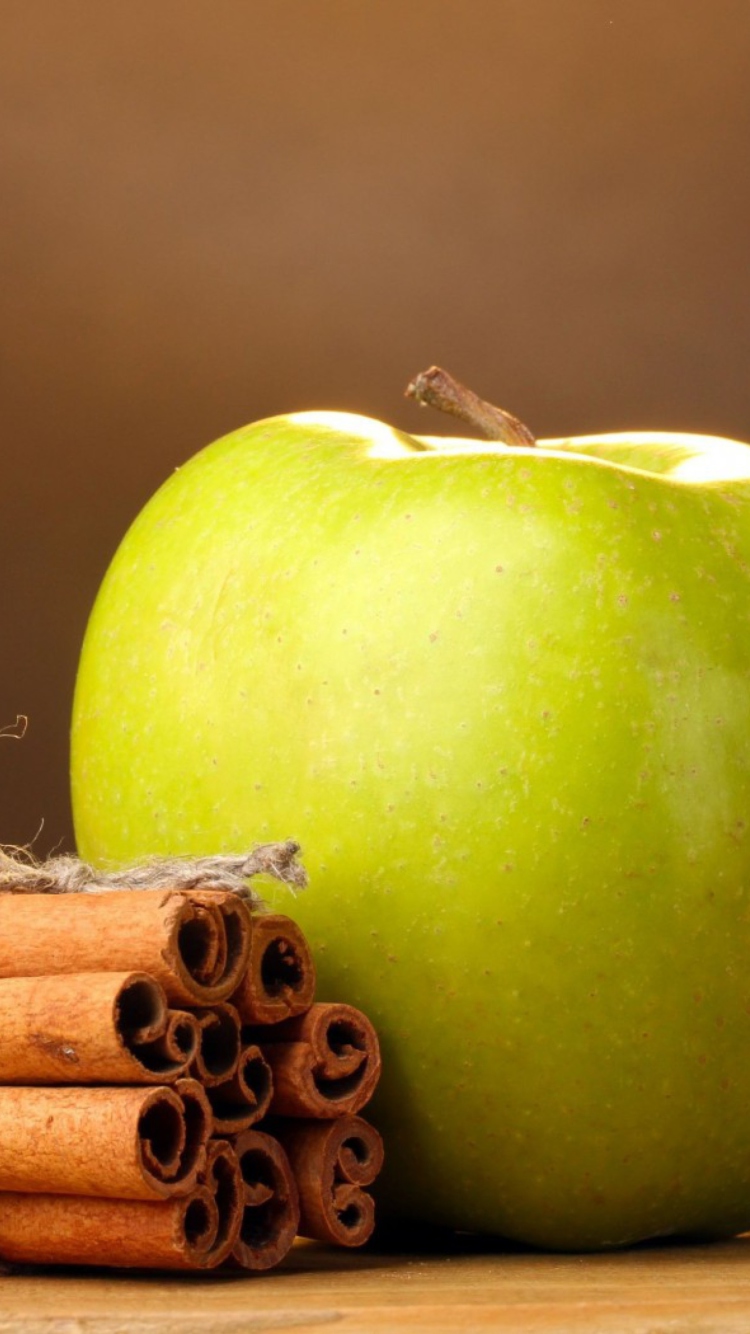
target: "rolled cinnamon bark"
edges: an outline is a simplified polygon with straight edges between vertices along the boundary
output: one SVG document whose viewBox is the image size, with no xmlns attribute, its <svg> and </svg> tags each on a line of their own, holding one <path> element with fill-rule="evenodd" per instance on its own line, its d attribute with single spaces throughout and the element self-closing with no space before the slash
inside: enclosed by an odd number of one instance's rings
<svg viewBox="0 0 750 1334">
<path fill-rule="evenodd" d="M 192 1171 L 193 1163 L 196 1171 L 196 1179 L 200 1184 L 200 1174 L 205 1170 L 207 1149 L 214 1128 L 211 1108 L 205 1091 L 197 1080 L 185 1077 L 178 1080 L 172 1087 L 182 1102 L 185 1127 L 185 1144 L 182 1154 L 182 1165 Z"/>
<path fill-rule="evenodd" d="M 273 1129 L 288 1156 L 298 1189 L 300 1201 L 300 1235 L 322 1241 L 352 1248 L 364 1244 L 372 1233 L 375 1221 L 374 1200 L 363 1188 L 373 1183 L 382 1168 L 384 1154 L 381 1135 L 368 1123 L 358 1116 L 344 1116 L 331 1121 L 285 1121 L 273 1123 Z"/>
<path fill-rule="evenodd" d="M 289 1161 L 277 1139 L 252 1128 L 236 1138 L 234 1148 L 238 1158 L 243 1181 L 243 1212 L 238 1238 L 232 1250 L 230 1263 L 254 1271 L 267 1270 L 278 1264 L 290 1249 L 298 1230 L 299 1220 L 299 1196 Z"/>
<path fill-rule="evenodd" d="M 309 946 L 300 928 L 289 917 L 279 914 L 252 913 L 250 947 L 246 969 L 232 1002 L 238 1010 L 243 1024 L 274 1024 L 305 1012 L 313 1002 L 316 982 L 314 966 Z"/>
<path fill-rule="evenodd" d="M 133 1199 L 150 1199 L 187 1194 L 195 1185 L 199 1171 L 203 1168 L 210 1120 L 204 1093 L 195 1081 L 181 1080 L 172 1088 L 0 1087 L 0 1190 Z"/>
<path fill-rule="evenodd" d="M 228 1079 L 205 1088 L 212 1112 L 215 1133 L 225 1135 L 236 1135 L 256 1124 L 266 1115 L 271 1104 L 273 1092 L 273 1082 L 270 1068 L 258 1046 L 253 1044 L 243 1046 L 236 1069 Z"/>
<path fill-rule="evenodd" d="M 223 1139 L 212 1139 L 207 1146 L 206 1165 L 199 1177 L 199 1184 L 204 1185 L 208 1188 L 217 1207 L 218 1223 L 215 1237 L 209 1249 L 207 1260 L 210 1267 L 214 1267 L 228 1258 L 237 1242 L 241 1225 L 244 1205 L 244 1186 L 238 1158 L 230 1143 Z"/>
<path fill-rule="evenodd" d="M 199 1030 L 199 1045 L 192 1063 L 191 1073 L 206 1088 L 223 1083 L 237 1071 L 242 1045 L 241 1027 L 238 1013 L 234 1006 L 225 1002 L 193 1011 Z"/>
<path fill-rule="evenodd" d="M 188 1005 L 207 1004 L 225 999 L 239 984 L 246 966 L 250 935 L 250 915 L 242 901 L 232 892 L 164 891 L 116 891 L 100 895 L 0 895 L 0 977 L 20 977 L 100 971 L 124 972 L 136 969 L 148 973 L 162 985 L 170 1001 Z"/>
<path fill-rule="evenodd" d="M 183 1075 L 198 1046 L 198 1024 L 191 1014 L 169 1010 L 162 986 L 144 972 L 123 973 L 90 973 L 0 980 L 0 1083 L 29 1084 L 121 1084 L 168 1083 Z"/>
<path fill-rule="evenodd" d="M 0 1256 L 10 1262 L 55 1265 L 61 1264 L 174 1269 L 198 1269 L 212 1267 L 223 1252 L 217 1241 L 222 1226 L 216 1201 L 209 1186 L 196 1186 L 187 1197 L 157 1202 L 126 1199 L 94 1199 L 75 1196 L 7 1192 L 0 1197 Z"/>
<path fill-rule="evenodd" d="M 267 1111 L 272 1097 L 272 1079 L 270 1069 L 256 1044 L 242 1044 L 239 1016 L 233 1005 L 224 1003 L 194 1011 L 200 1030 L 200 1045 L 190 1071 L 204 1086 L 212 1110 L 215 1134 L 237 1134 L 255 1124 Z"/>
<path fill-rule="evenodd" d="M 274 1089 L 270 1110 L 271 1114 L 286 1117 L 327 1118 L 357 1112 L 369 1101 L 378 1082 L 381 1066 L 378 1038 L 372 1025 L 365 1015 L 350 1005 L 334 1003 L 316 1003 L 305 1014 L 276 1026 L 266 1034 L 256 1030 L 259 1043 L 272 1072 Z"/>
<path fill-rule="evenodd" d="M 179 1062 L 179 1077 L 188 1073 L 187 1067 L 199 1044 L 198 1027 L 193 1015 L 185 1011 L 168 1009 L 165 1030 L 159 1037 L 149 1042 L 134 1046 L 134 1052 L 144 1064 L 163 1068 L 157 1070 L 158 1082 L 168 1082 L 174 1077 L 171 1067 Z M 165 1080 L 163 1070 L 169 1070 L 169 1080 Z"/>
</svg>

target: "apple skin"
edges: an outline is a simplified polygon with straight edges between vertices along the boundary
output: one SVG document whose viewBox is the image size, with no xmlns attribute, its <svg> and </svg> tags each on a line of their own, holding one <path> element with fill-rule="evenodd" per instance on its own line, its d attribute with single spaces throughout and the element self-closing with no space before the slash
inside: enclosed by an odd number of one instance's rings
<svg viewBox="0 0 750 1334">
<path fill-rule="evenodd" d="M 147 854 L 240 850 L 260 840 L 293 836 L 301 841 L 312 887 L 294 902 L 269 885 L 268 900 L 297 918 L 315 947 L 322 996 L 348 1000 L 369 1012 L 382 1037 L 385 1073 L 370 1115 L 386 1136 L 387 1164 L 379 1199 L 382 1211 L 561 1249 L 596 1249 L 668 1234 L 724 1235 L 750 1227 L 750 452 L 734 442 L 663 435 L 543 442 L 537 450 L 414 438 L 350 414 L 305 413 L 263 421 L 216 442 L 171 477 L 135 521 L 104 580 L 87 632 L 77 684 L 72 735 L 73 800 L 80 853 L 98 863 L 122 863 Z"/>
</svg>

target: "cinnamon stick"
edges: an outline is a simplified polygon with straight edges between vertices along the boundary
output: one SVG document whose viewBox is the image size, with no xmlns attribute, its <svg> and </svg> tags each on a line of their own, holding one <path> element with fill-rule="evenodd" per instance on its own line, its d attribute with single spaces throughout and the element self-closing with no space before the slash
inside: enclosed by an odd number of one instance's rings
<svg viewBox="0 0 750 1334">
<path fill-rule="evenodd" d="M 218 1217 L 218 1224 L 215 1237 L 209 1249 L 207 1260 L 210 1267 L 214 1267 L 228 1258 L 237 1242 L 243 1215 L 244 1201 L 244 1186 L 238 1158 L 232 1145 L 226 1139 L 211 1139 L 207 1145 L 206 1165 L 199 1177 L 199 1184 L 207 1186 L 216 1205 Z"/>
<path fill-rule="evenodd" d="M 205 1088 L 212 1112 L 215 1133 L 225 1135 L 235 1135 L 258 1123 L 268 1112 L 273 1097 L 273 1082 L 270 1068 L 259 1047 L 254 1044 L 247 1044 L 242 1048 L 237 1067 L 228 1079 Z"/>
<path fill-rule="evenodd" d="M 187 1077 L 181 1077 L 172 1087 L 182 1102 L 185 1130 L 185 1146 L 182 1152 L 182 1165 L 192 1171 L 193 1163 L 196 1170 L 196 1180 L 200 1181 L 200 1175 L 205 1169 L 207 1146 L 213 1131 L 213 1119 L 206 1092 L 197 1080 Z"/>
<path fill-rule="evenodd" d="M 245 969 L 250 940 L 250 914 L 238 896 L 228 891 L 120 891 L 99 895 L 78 894 L 58 896 L 42 894 L 0 895 L 0 978 L 102 971 L 145 971 L 163 986 L 169 1000 L 183 1005 L 208 1004 L 226 999 L 238 986 Z"/>
<path fill-rule="evenodd" d="M 290 1164 L 279 1142 L 268 1134 L 251 1128 L 236 1138 L 234 1148 L 238 1158 L 243 1181 L 243 1211 L 239 1234 L 231 1254 L 231 1263 L 246 1269 L 256 1271 L 271 1269 L 281 1261 L 290 1249 L 298 1230 L 299 1220 L 299 1196 Z"/>
<path fill-rule="evenodd" d="M 153 1065 L 160 1082 L 169 1082 L 173 1077 L 172 1066 L 179 1065 L 179 1075 L 187 1075 L 187 1068 L 199 1042 L 199 1038 L 194 1016 L 185 1011 L 177 1010 L 168 1010 L 164 1032 L 153 1040 L 134 1046 L 134 1052 L 144 1064 Z M 168 1079 L 165 1079 L 164 1070 L 168 1071 Z"/>
<path fill-rule="evenodd" d="M 198 1172 L 204 1167 L 206 1143 L 210 1129 L 210 1114 L 203 1091 L 195 1081 L 181 1079 L 173 1088 L 0 1087 L 0 1190 L 51 1194 L 101 1196 L 131 1199 L 150 1199 L 187 1194 L 196 1183 Z"/>
<path fill-rule="evenodd" d="M 300 1235 L 325 1242 L 350 1247 L 362 1246 L 372 1234 L 375 1220 L 374 1200 L 363 1188 L 374 1182 L 382 1167 L 384 1154 L 382 1138 L 375 1129 L 359 1116 L 345 1116 L 332 1121 L 286 1121 L 273 1124 L 274 1132 L 288 1156 L 297 1185 L 300 1199 Z"/>
<path fill-rule="evenodd" d="M 270 1104 L 272 1093 L 272 1080 L 270 1068 L 256 1044 L 243 1044 L 238 1012 L 231 1004 L 223 1004 L 193 1011 L 200 1030 L 200 1045 L 190 1071 L 205 1088 L 212 1111 L 215 1134 L 237 1134 L 253 1125 L 265 1115 Z"/>
<path fill-rule="evenodd" d="M 169 1011 L 162 986 L 144 972 L 123 973 L 90 973 L 0 980 L 0 1083 L 30 1084 L 145 1083 L 169 1083 L 185 1073 L 198 1045 L 198 1024 L 192 1015 L 182 1011 Z"/>
<path fill-rule="evenodd" d="M 335 1003 L 315 1003 L 304 1015 L 288 1020 L 265 1033 L 256 1030 L 262 1052 L 271 1067 L 274 1089 L 270 1110 L 273 1115 L 288 1117 L 323 1118 L 356 1113 L 369 1101 L 378 1082 L 381 1066 L 378 1038 L 372 1025 L 365 1015 L 351 1005 Z"/>
<path fill-rule="evenodd" d="M 184 1198 L 155 1202 L 126 1199 L 94 1199 L 77 1196 L 7 1192 L 0 1199 L 0 1256 L 10 1262 L 55 1265 L 64 1264 L 171 1269 L 195 1269 L 213 1267 L 225 1249 L 218 1241 L 223 1226 L 216 1198 L 208 1186 L 196 1186 Z"/>
<path fill-rule="evenodd" d="M 223 1082 L 234 1074 L 238 1066 L 242 1045 L 241 1027 L 238 1013 L 234 1006 L 224 1002 L 192 1011 L 199 1029 L 199 1044 L 192 1063 L 191 1073 L 206 1088 Z"/>
<path fill-rule="evenodd" d="M 246 969 L 239 986 L 231 999 L 238 1010 L 243 1024 L 275 1024 L 306 1011 L 313 1002 L 316 982 L 314 966 L 309 946 L 300 928 L 287 915 L 252 913 L 249 954 Z"/>
</svg>

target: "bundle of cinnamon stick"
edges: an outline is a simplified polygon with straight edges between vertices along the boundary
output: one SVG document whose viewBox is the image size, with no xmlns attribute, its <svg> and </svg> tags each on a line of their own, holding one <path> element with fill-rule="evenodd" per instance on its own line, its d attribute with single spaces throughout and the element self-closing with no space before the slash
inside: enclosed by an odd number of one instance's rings
<svg viewBox="0 0 750 1334">
<path fill-rule="evenodd" d="M 380 1171 L 384 1152 L 379 1134 L 359 1114 L 375 1090 L 381 1067 L 377 1036 L 367 1017 L 348 1004 L 316 1003 L 314 966 L 303 932 L 286 916 L 253 911 L 230 890 L 119 891 L 103 894 L 0 896 L 0 1258 L 12 1262 L 188 1269 L 230 1266 L 263 1271 L 281 1262 L 297 1234 L 351 1247 L 367 1241 L 374 1224 L 373 1200 L 367 1189 Z"/>
</svg>

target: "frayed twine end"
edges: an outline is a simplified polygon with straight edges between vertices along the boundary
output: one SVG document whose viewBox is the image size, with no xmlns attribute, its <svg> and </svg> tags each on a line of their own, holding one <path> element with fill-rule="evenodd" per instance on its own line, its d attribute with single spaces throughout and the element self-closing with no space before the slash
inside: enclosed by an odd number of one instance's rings
<svg viewBox="0 0 750 1334">
<path fill-rule="evenodd" d="M 15 724 L 10 724 L 0 727 L 0 737 L 7 737 L 18 740 L 23 739 L 26 733 L 28 725 L 28 716 L 21 714 L 17 714 Z"/>
<path fill-rule="evenodd" d="M 74 893 L 99 894 L 108 892 L 146 889 L 219 890 L 235 892 L 255 907 L 262 907 L 262 899 L 247 883 L 254 876 L 267 875 L 283 883 L 294 892 L 307 886 L 306 870 L 296 858 L 301 846 L 291 839 L 278 843 L 259 844 L 246 854 L 220 854 L 202 857 L 151 857 L 128 867 L 109 872 L 96 869 L 74 856 L 62 855 L 39 861 L 28 849 L 0 847 L 0 893 L 18 894 L 33 893 L 61 894 Z"/>
</svg>

